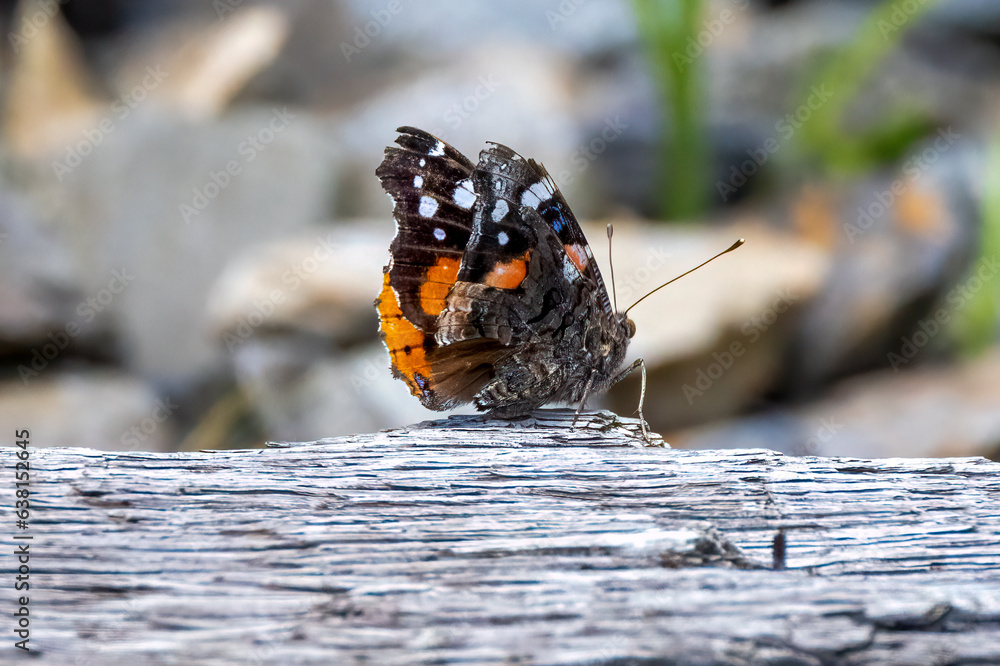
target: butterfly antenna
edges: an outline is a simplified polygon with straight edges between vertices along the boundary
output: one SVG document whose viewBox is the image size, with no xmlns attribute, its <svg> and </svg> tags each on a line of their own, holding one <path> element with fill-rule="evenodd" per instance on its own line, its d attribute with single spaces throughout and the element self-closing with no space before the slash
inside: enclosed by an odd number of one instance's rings
<svg viewBox="0 0 1000 666">
<path fill-rule="evenodd" d="M 689 274 L 699 269 L 714 260 L 725 254 L 737 249 L 745 243 L 745 239 L 741 238 L 725 250 L 719 253 L 695 267 L 660 285 L 640 298 L 625 310 L 625 314 L 643 300 L 664 287 Z"/>
<path fill-rule="evenodd" d="M 614 309 L 617 313 L 617 306 L 616 291 L 614 273 L 612 249 L 613 224 L 609 223 L 607 226 L 608 246 L 610 272 Z"/>
</svg>

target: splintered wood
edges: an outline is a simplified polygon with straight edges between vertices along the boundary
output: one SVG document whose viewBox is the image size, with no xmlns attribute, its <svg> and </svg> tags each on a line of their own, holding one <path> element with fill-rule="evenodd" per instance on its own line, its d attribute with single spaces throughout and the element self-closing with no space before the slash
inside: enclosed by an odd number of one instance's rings
<svg viewBox="0 0 1000 666">
<path fill-rule="evenodd" d="M 254 450 L 168 454 L 61 449 L 33 449 L 32 663 L 523 664 L 625 663 L 663 658 L 665 663 L 923 664 L 1000 663 L 1000 465 L 981 459 L 869 460 L 789 457 L 765 450 L 686 451 L 644 446 L 635 421 L 604 412 L 586 415 L 571 429 L 572 411 L 546 409 L 525 425 L 460 416 L 398 430 Z"/>
</svg>

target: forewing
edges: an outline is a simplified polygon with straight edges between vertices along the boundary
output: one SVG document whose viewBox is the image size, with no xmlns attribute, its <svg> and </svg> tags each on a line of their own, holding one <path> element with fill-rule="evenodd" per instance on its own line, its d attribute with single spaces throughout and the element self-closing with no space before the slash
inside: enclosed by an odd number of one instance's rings
<svg viewBox="0 0 1000 666">
<path fill-rule="evenodd" d="M 390 247 L 391 259 L 387 269 L 388 283 L 396 293 L 403 316 L 420 330 L 432 331 L 448 292 L 456 279 L 462 256 L 471 235 L 473 210 L 476 199 L 471 178 L 474 167 L 468 159 L 448 144 L 421 130 L 401 126 L 396 147 L 386 148 L 384 161 L 375 172 L 393 202 L 397 231 Z"/>
<path fill-rule="evenodd" d="M 597 294 L 602 308 L 611 314 L 611 303 L 583 232 L 565 200 L 546 170 L 534 160 L 527 160 L 505 146 L 494 143 L 482 153 L 471 179 L 478 197 L 474 210 L 472 231 L 448 308 L 439 319 L 438 340 L 453 341 L 481 337 L 495 338 L 506 344 L 515 344 L 566 325 L 574 315 L 573 308 Z"/>
</svg>

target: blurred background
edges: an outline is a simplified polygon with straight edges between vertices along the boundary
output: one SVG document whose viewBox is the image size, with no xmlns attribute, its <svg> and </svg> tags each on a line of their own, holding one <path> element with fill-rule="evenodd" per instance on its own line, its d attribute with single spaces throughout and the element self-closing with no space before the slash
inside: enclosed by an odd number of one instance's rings
<svg viewBox="0 0 1000 666">
<path fill-rule="evenodd" d="M 544 162 L 582 221 L 607 278 L 605 223 L 614 222 L 617 295 L 621 307 L 744 236 L 746 246 L 651 297 L 631 313 L 639 329 L 629 352 L 650 364 L 647 419 L 675 447 L 768 447 L 797 455 L 1000 457 L 1000 3 L 983 0 L 512 0 L 502 3 L 396 0 L 283 1 L 225 0 L 0 0 L 0 385 L 0 424 L 6 432 L 29 427 L 34 445 L 159 451 L 260 446 L 266 440 L 304 440 L 368 431 L 436 418 L 391 377 L 373 306 L 394 228 L 390 204 L 373 173 L 400 124 L 434 132 L 474 159 L 489 139 Z M 637 376 L 591 404 L 632 416 L 640 393 Z"/>
</svg>

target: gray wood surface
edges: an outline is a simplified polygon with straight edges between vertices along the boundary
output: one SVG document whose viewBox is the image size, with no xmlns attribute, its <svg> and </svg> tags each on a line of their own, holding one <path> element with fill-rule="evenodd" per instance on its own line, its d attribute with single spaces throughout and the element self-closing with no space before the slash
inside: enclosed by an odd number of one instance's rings
<svg viewBox="0 0 1000 666">
<path fill-rule="evenodd" d="M 929 664 L 1000 663 L 1000 464 L 978 459 L 867 460 L 789 457 L 765 450 L 686 451 L 641 446 L 634 423 L 605 412 L 589 415 L 573 430 L 566 410 L 546 410 L 526 426 L 462 416 L 399 430 L 253 450 L 171 454 L 60 449 L 33 449 L 32 653 L 28 658 L 4 642 L 0 658 L 42 664 L 440 664 L 630 664 L 634 663 Z M 784 557 L 773 548 L 779 530 L 785 535 Z M 2 450 L 6 469 L 12 467 L 11 449 Z"/>
</svg>

